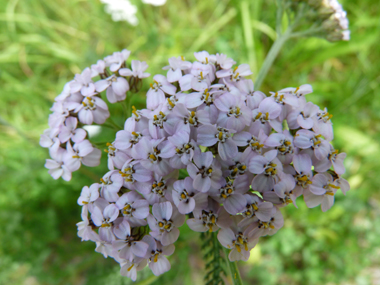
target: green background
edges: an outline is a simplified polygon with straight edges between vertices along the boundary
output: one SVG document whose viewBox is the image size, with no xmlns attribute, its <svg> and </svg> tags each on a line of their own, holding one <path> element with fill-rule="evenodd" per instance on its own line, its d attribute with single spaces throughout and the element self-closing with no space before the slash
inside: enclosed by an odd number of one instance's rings
<svg viewBox="0 0 380 285">
<path fill-rule="evenodd" d="M 0 284 L 130 284 L 129 279 L 119 276 L 119 265 L 95 252 L 93 242 L 81 242 L 76 233 L 76 223 L 80 221 L 80 208 L 76 202 L 82 187 L 97 181 L 105 168 L 84 168 L 73 174 L 72 182 L 54 181 L 43 167 L 48 151 L 39 147 L 39 136 L 47 126 L 49 110 L 56 95 L 60 93 L 64 84 L 84 68 L 113 52 L 126 48 L 132 51 L 132 59 L 147 60 L 150 74 L 164 73 L 160 68 L 166 65 L 168 57 L 183 55 L 192 62 L 194 51 L 206 50 L 212 53 L 224 53 L 241 63 L 248 62 L 252 69 L 254 79 L 276 35 L 273 30 L 276 15 L 274 1 L 216 0 L 169 0 L 162 8 L 146 5 L 137 0 L 139 25 L 135 27 L 125 22 L 113 22 L 110 15 L 104 13 L 104 5 L 97 1 L 59 0 L 0 0 Z M 261 90 L 267 92 L 307 83 L 313 84 L 314 92 L 307 98 L 320 106 L 326 106 L 333 115 L 335 138 L 334 147 L 347 153 L 345 176 L 353 187 L 346 196 L 338 192 L 334 207 L 324 214 L 319 208 L 306 209 L 302 197 L 298 199 L 299 210 L 291 206 L 284 209 L 285 225 L 275 236 L 262 238 L 253 250 L 249 262 L 238 262 L 245 284 L 380 284 L 380 143 L 380 6 L 377 0 L 347 0 L 342 2 L 350 20 L 351 41 L 333 44 L 317 38 L 290 40 L 283 48 L 265 80 Z M 156 279 L 147 269 L 139 275 L 138 284 L 202 284 L 205 263 L 202 259 L 199 234 L 191 232 L 186 225 L 181 228 L 181 236 L 176 244 L 176 252 L 170 259 L 173 269 Z M 141 108 L 145 98 L 143 92 L 133 98 L 134 104 Z M 122 123 L 121 106 L 112 106 L 111 111 L 116 114 L 118 123 Z M 112 140 L 113 133 L 106 132 L 100 140 Z"/>
</svg>

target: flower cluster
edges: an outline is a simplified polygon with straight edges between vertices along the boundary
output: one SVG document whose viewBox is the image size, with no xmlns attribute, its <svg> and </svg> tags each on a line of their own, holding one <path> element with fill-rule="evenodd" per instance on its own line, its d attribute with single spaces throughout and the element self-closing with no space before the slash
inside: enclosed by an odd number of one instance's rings
<svg viewBox="0 0 380 285">
<path fill-rule="evenodd" d="M 131 53 L 126 50 L 115 53 L 100 60 L 89 68 L 84 69 L 81 74 L 76 74 L 74 79 L 66 84 L 62 93 L 56 97 L 52 109 L 53 113 L 49 117 L 49 128 L 41 135 L 40 144 L 42 147 L 49 148 L 49 152 L 51 159 L 47 159 L 45 167 L 49 169 L 49 174 L 55 179 L 61 177 L 67 181 L 71 180 L 72 173 L 80 168 L 82 164 L 93 167 L 100 164 L 101 151 L 91 144 L 87 138 L 87 132 L 80 126 L 95 124 L 103 124 L 108 119 L 110 115 L 107 104 L 100 96 L 101 91 L 105 91 L 107 99 L 110 103 L 114 103 L 125 100 L 127 91 L 137 87 L 142 79 L 151 75 L 145 72 L 148 66 L 146 63 L 134 60 L 132 62 L 132 70 L 126 68 L 126 61 Z M 128 156 L 124 156 L 121 162 L 115 162 L 116 167 L 121 167 Z M 111 156 L 113 152 L 110 146 Z M 94 78 L 99 79 L 94 82 Z M 122 156 L 121 152 L 118 157 Z"/>
<path fill-rule="evenodd" d="M 146 109 L 138 110 L 133 107 L 133 115 L 126 120 L 124 129 L 117 132 L 115 140 L 108 144 L 108 171 L 98 182 L 83 188 L 77 203 L 82 206 L 82 222 L 78 223 L 78 235 L 84 240 L 90 240 L 96 243 L 96 251 L 114 258 L 121 266 L 121 274 L 135 280 L 138 272 L 148 265 L 155 275 L 159 275 L 171 269 L 167 257 L 174 252 L 174 245 L 180 233 L 178 228 L 186 222 L 191 229 L 198 232 L 216 232 L 221 245 L 231 250 L 228 257 L 231 261 L 248 259 L 252 248 L 256 245 L 260 237 L 276 233 L 285 224 L 279 208 L 292 204 L 297 207 L 296 200 L 301 194 L 309 208 L 321 205 L 322 211 L 328 210 L 334 203 L 334 196 L 339 189 L 345 194 L 349 189 L 349 184 L 341 176 L 345 171 L 343 163 L 346 154 L 338 152 L 330 143 L 333 138 L 332 115 L 326 110 L 306 101 L 305 96 L 313 91 L 311 86 L 306 84 L 296 88 L 286 88 L 266 95 L 254 89 L 253 82 L 245 77 L 252 74 L 247 63 L 235 66 L 235 61 L 223 54 L 211 55 L 205 51 L 194 53 L 196 61 L 190 62 L 181 57 L 170 57 L 166 75 L 155 75 L 146 96 Z M 80 115 L 80 112 L 94 112 L 89 106 L 99 106 L 102 120 L 109 115 L 95 94 L 107 88 L 107 99 L 112 102 L 125 99 L 126 81 L 114 74 L 110 76 L 103 74 L 100 81 L 92 83 L 93 70 L 102 75 L 105 64 L 101 61 L 69 84 L 73 93 L 62 96 L 54 105 L 66 106 L 68 115 L 51 115 L 57 118 L 59 127 L 58 144 L 72 140 L 77 144 L 72 147 L 69 141 L 67 151 L 78 150 L 75 155 L 83 159 L 87 156 L 80 153 L 77 131 L 60 139 L 60 135 L 66 128 L 75 129 L 76 113 L 82 123 L 91 123 L 98 115 Z M 130 81 L 145 77 L 142 66 L 132 62 L 132 70 L 123 69 L 126 53 L 119 53 L 116 60 L 104 59 L 111 71 L 124 76 L 131 76 Z M 61 102 L 76 102 L 77 107 L 68 107 Z"/>
</svg>

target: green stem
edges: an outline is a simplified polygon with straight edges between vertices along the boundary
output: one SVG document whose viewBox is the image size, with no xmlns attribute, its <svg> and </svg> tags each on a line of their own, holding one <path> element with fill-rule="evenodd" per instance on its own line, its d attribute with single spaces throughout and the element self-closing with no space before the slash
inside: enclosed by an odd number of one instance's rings
<svg viewBox="0 0 380 285">
<path fill-rule="evenodd" d="M 307 13 L 307 10 L 305 13 L 305 7 L 307 6 L 301 4 L 299 9 L 297 12 L 292 24 L 290 24 L 286 31 L 282 34 L 279 34 L 268 53 L 258 74 L 254 86 L 257 91 L 261 86 L 269 70 L 277 56 L 279 52 L 287 40 L 296 34 L 291 34 L 298 26 Z M 276 26 L 277 34 L 281 30 L 280 23 L 282 19 L 282 14 L 280 10 L 277 15 L 277 28 Z M 279 9 L 284 7 L 280 6 Z M 290 15 L 289 18 L 290 20 Z"/>
<path fill-rule="evenodd" d="M 113 130 L 118 131 L 120 130 L 120 127 L 110 121 L 105 123 L 101 125 L 99 125 L 99 126 L 108 128 Z"/>
<path fill-rule="evenodd" d="M 318 28 L 312 28 L 308 30 L 300 32 L 293 33 L 289 36 L 292 38 L 295 38 L 309 36 L 316 34 L 324 30 L 324 28 L 320 27 Z"/>
<path fill-rule="evenodd" d="M 109 117 L 109 123 L 119 130 L 125 129 L 124 128 L 124 126 L 121 126 L 116 123 L 112 118 L 113 117 Z"/>
<path fill-rule="evenodd" d="M 241 285 L 243 284 L 238 267 L 236 261 L 234 262 L 229 261 L 228 257 L 229 251 L 229 250 L 223 247 L 223 248 L 225 255 L 226 261 L 230 271 L 232 280 L 234 285 Z"/>
<path fill-rule="evenodd" d="M 283 34 L 282 33 L 282 21 L 284 10 L 284 5 L 282 0 L 277 0 L 277 4 L 278 8 L 277 7 L 276 24 L 276 29 L 277 35 Z"/>
<path fill-rule="evenodd" d="M 267 55 L 260 70 L 258 74 L 254 85 L 256 91 L 257 90 L 261 87 L 261 86 L 268 72 L 279 52 L 285 43 L 290 37 L 291 33 L 291 27 L 289 27 L 284 33 L 278 36 Z"/>
</svg>

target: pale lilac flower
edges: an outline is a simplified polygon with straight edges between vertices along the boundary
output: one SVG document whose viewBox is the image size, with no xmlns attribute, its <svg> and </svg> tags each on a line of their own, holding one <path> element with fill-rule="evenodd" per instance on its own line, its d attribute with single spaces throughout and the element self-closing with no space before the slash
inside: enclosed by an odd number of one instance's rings
<svg viewBox="0 0 380 285">
<path fill-rule="evenodd" d="M 59 102 L 60 101 L 66 101 L 72 94 L 70 86 L 73 81 L 74 80 L 70 81 L 65 84 L 63 89 L 61 93 L 57 97 L 56 95 L 55 101 Z M 77 93 L 73 93 L 73 95 L 75 94 Z"/>
<path fill-rule="evenodd" d="M 298 99 L 297 97 L 290 94 L 290 93 L 278 91 L 276 92 L 270 92 L 271 96 L 271 99 L 282 107 L 290 106 L 291 107 L 297 108 L 299 104 Z"/>
<path fill-rule="evenodd" d="M 163 246 L 160 242 L 156 241 L 153 237 L 147 235 L 141 240 L 146 243 L 150 246 L 148 247 L 147 254 L 145 258 L 149 259 L 149 267 L 152 271 L 154 275 L 158 276 L 170 270 L 171 266 L 166 256 L 170 256 L 174 253 L 175 247 L 173 244 L 167 246 Z"/>
<path fill-rule="evenodd" d="M 272 97 L 268 97 L 279 106 L 281 107 L 281 112 L 278 119 L 282 121 L 287 118 L 288 114 L 292 112 L 293 110 L 298 108 L 299 104 L 299 100 L 297 97 L 287 93 L 275 92 L 270 92 L 271 96 Z"/>
<path fill-rule="evenodd" d="M 193 180 L 193 187 L 201 192 L 207 192 L 211 188 L 217 189 L 221 186 L 221 182 L 222 172 L 216 160 L 214 160 L 211 152 L 207 152 L 203 153 L 196 151 L 193 158 L 194 161 L 195 162 L 187 165 L 187 170 L 190 176 Z"/>
<path fill-rule="evenodd" d="M 185 107 L 185 105 L 180 103 L 176 105 L 173 109 L 171 113 L 166 116 L 167 119 L 165 123 L 171 126 L 166 128 L 171 130 L 175 129 L 175 133 L 183 130 L 190 134 L 193 134 L 192 139 L 195 135 L 196 131 L 194 128 L 196 128 L 202 124 L 210 124 L 209 116 L 208 112 L 204 110 L 190 111 Z"/>
<path fill-rule="evenodd" d="M 124 261 L 120 263 L 121 268 L 120 269 L 120 274 L 127 277 L 131 278 L 132 281 L 136 281 L 137 276 L 137 272 L 143 270 L 143 269 L 147 264 L 147 259 L 136 257 L 131 260 L 124 260 Z"/>
<path fill-rule="evenodd" d="M 278 174 L 283 170 L 282 164 L 277 157 L 277 150 L 271 150 L 261 155 L 255 156 L 250 160 L 249 167 L 249 171 L 253 173 L 259 175 L 256 175 L 252 182 L 252 189 L 257 191 L 261 193 L 272 190 L 274 186 L 278 180 Z"/>
<path fill-rule="evenodd" d="M 125 162 L 123 166 L 119 172 L 122 177 L 124 180 L 124 186 L 128 189 L 136 189 L 141 192 L 140 190 L 144 187 L 145 183 L 146 183 L 151 180 L 152 176 L 152 172 L 141 165 L 140 161 L 131 159 L 130 159 Z"/>
<path fill-rule="evenodd" d="M 172 170 L 167 159 L 171 157 L 175 154 L 175 150 L 171 147 L 171 143 L 168 141 L 163 141 L 163 139 L 155 140 L 154 139 L 150 140 L 144 137 L 136 146 L 136 154 L 138 154 L 141 160 L 140 162 L 143 167 L 156 173 L 160 175 L 166 175 Z"/>
<path fill-rule="evenodd" d="M 333 131 L 331 119 L 334 116 L 328 112 L 326 107 L 323 111 L 319 109 L 315 117 L 313 117 L 314 123 L 313 130 L 318 133 L 324 136 L 326 140 L 331 141 L 333 138 Z"/>
<path fill-rule="evenodd" d="M 116 139 L 114 143 L 113 143 L 116 148 L 122 150 L 126 150 L 131 148 L 138 143 L 140 139 L 144 136 L 148 136 L 149 139 L 149 132 L 145 129 L 144 131 L 140 132 L 136 131 L 122 130 L 117 132 L 116 135 Z"/>
<path fill-rule="evenodd" d="M 112 230 L 113 225 L 113 221 L 117 218 L 119 214 L 119 209 L 113 204 L 111 204 L 106 207 L 105 207 L 103 211 L 97 207 L 94 207 L 91 214 L 91 218 L 95 225 L 99 227 L 99 236 L 102 241 L 111 242 L 112 242 L 117 239 L 116 238 Z"/>
<path fill-rule="evenodd" d="M 125 124 L 124 125 L 124 130 L 132 132 L 134 131 L 137 132 L 142 132 L 142 131 L 147 129 L 148 125 L 148 118 L 142 116 L 142 112 L 141 111 L 136 109 L 135 106 L 132 106 L 132 116 L 126 120 Z"/>
<path fill-rule="evenodd" d="M 95 183 L 90 186 L 91 187 L 85 186 L 83 187 L 81 193 L 80 197 L 78 198 L 77 203 L 82 206 L 87 205 L 93 202 L 99 198 L 99 184 L 97 183 Z"/>
<path fill-rule="evenodd" d="M 132 190 L 132 191 L 123 194 L 116 202 L 116 206 L 120 209 L 122 214 L 129 223 L 133 226 L 142 225 L 146 225 L 144 219 L 148 217 L 149 213 L 149 205 L 148 201 L 144 199 L 141 195 L 136 192 Z"/>
<path fill-rule="evenodd" d="M 248 64 L 242 64 L 238 66 L 237 66 L 232 70 L 233 69 L 225 70 L 221 70 L 216 72 L 216 76 L 217 78 L 221 78 L 228 77 L 231 81 L 235 82 L 240 80 L 243 78 L 242 77 L 251 75 L 252 73 Z"/>
<path fill-rule="evenodd" d="M 318 160 L 321 160 L 327 157 L 330 150 L 330 145 L 327 140 L 323 139 L 322 135 L 308 130 L 304 130 L 302 129 L 298 131 L 297 132 L 294 138 L 294 145 L 299 148 L 302 149 L 310 149 L 315 156 Z"/>
<path fill-rule="evenodd" d="M 246 204 L 244 210 L 241 215 L 245 218 L 243 220 L 239 222 L 239 225 L 242 226 L 248 225 L 252 222 L 253 222 L 254 217 L 257 217 L 259 220 L 269 222 L 276 210 L 272 203 L 270 202 L 265 201 L 256 195 L 249 193 L 244 195 L 244 196 L 246 200 Z M 269 193 L 271 192 L 264 192 L 264 194 Z"/>
<path fill-rule="evenodd" d="M 228 256 L 231 262 L 239 260 L 247 261 L 250 255 L 250 250 L 256 245 L 258 241 L 258 237 L 253 237 L 250 227 L 245 226 L 241 227 L 237 224 L 242 220 L 242 216 L 235 216 L 231 219 L 233 219 L 233 224 L 231 228 L 221 229 L 218 234 L 218 239 L 221 244 L 226 248 L 231 249 L 231 251 Z"/>
<path fill-rule="evenodd" d="M 66 166 L 62 160 L 46 159 L 45 168 L 49 169 L 48 173 L 52 176 L 53 179 L 57 179 L 61 177 L 66 181 L 70 181 L 72 177 L 72 171 Z"/>
<path fill-rule="evenodd" d="M 135 237 L 131 233 L 131 229 L 130 225 L 127 220 L 124 219 L 123 221 L 114 227 L 113 231 L 118 240 L 113 240 L 112 245 L 113 249 L 119 251 L 119 257 L 128 260 L 132 260 L 136 257 L 145 257 L 147 253 L 148 248 L 148 244 L 142 241 L 135 240 Z"/>
<path fill-rule="evenodd" d="M 101 253 L 106 259 L 109 255 L 109 257 L 114 257 L 113 254 L 114 251 L 112 247 L 112 243 L 104 241 L 102 241 L 98 235 L 96 241 L 95 239 L 96 244 L 96 248 L 95 251 Z"/>
<path fill-rule="evenodd" d="M 109 204 L 110 206 L 110 203 L 102 197 L 99 197 L 98 199 L 94 201 L 91 205 L 93 206 L 88 208 L 88 210 L 89 210 L 91 214 L 94 208 L 95 207 L 99 208 L 102 212 Z"/>
<path fill-rule="evenodd" d="M 125 49 L 120 52 L 115 52 L 111 55 L 104 58 L 105 63 L 106 61 L 107 66 L 109 66 L 111 71 L 114 72 L 118 71 L 119 69 L 125 65 L 125 61 L 129 58 L 130 53 L 131 52 Z"/>
<path fill-rule="evenodd" d="M 240 146 L 248 146 L 247 156 L 262 154 L 264 150 L 265 146 L 265 142 L 268 136 L 266 135 L 262 129 L 257 129 L 252 126 L 251 127 L 248 132 L 241 132 L 237 134 L 234 134 L 233 139 L 239 147 Z"/>
<path fill-rule="evenodd" d="M 181 57 L 175 57 L 169 58 L 169 65 L 164 67 L 163 70 L 168 70 L 167 74 L 167 78 L 168 82 L 172 83 L 180 80 L 182 76 L 182 70 L 186 70 L 191 68 L 192 64 L 191 62 L 185 60 L 183 56 L 179 56 Z"/>
<path fill-rule="evenodd" d="M 78 112 L 78 117 L 80 122 L 90 125 L 94 122 L 97 124 L 103 124 L 110 115 L 107 104 L 101 99 L 99 97 L 93 96 L 91 97 L 85 97 L 82 103 L 75 108 L 74 112 Z"/>
<path fill-rule="evenodd" d="M 82 100 L 78 101 L 80 102 L 69 102 L 71 103 L 63 102 L 55 102 L 50 110 L 54 112 L 53 113 L 49 115 L 48 123 L 50 128 L 51 128 L 51 131 L 55 130 L 59 130 L 59 128 L 63 123 L 69 115 L 71 110 L 75 109 Z M 83 96 L 81 96 L 81 99 L 83 99 Z M 50 136 L 56 136 L 51 134 Z"/>
<path fill-rule="evenodd" d="M 192 161 L 194 154 L 195 150 L 200 151 L 198 146 L 194 140 L 190 140 L 190 136 L 188 132 L 182 130 L 167 139 L 171 142 L 171 143 L 175 149 L 175 153 L 170 159 L 170 165 L 174 168 L 179 169 L 184 168 Z"/>
<path fill-rule="evenodd" d="M 218 117 L 217 124 L 222 127 L 240 132 L 247 126 L 251 125 L 252 116 L 251 109 L 246 106 L 243 100 L 243 97 L 239 96 L 234 96 L 230 93 L 225 93 L 220 96 L 215 100 L 214 104 L 218 108 L 220 112 Z"/>
<path fill-rule="evenodd" d="M 310 208 L 316 207 L 321 204 L 322 211 L 324 212 L 331 208 L 334 203 L 334 196 L 336 192 L 340 187 L 333 179 L 331 175 L 327 173 L 319 173 L 314 176 L 312 180 L 312 184 L 308 190 L 305 190 L 303 195 L 306 205 Z"/>
<path fill-rule="evenodd" d="M 216 57 L 215 55 L 211 55 L 206 51 L 202 51 L 198 52 L 194 52 L 194 57 L 195 57 L 197 61 L 205 65 L 211 64 L 215 63 Z"/>
<path fill-rule="evenodd" d="M 242 95 L 245 97 L 247 106 L 252 110 L 257 109 L 262 101 L 266 98 L 266 96 L 263 92 L 254 90 L 254 85 L 252 80 L 243 79 L 245 80 L 241 80 L 236 83 L 237 87 Z"/>
<path fill-rule="evenodd" d="M 123 76 L 133 76 L 133 77 L 141 79 L 146 78 L 150 76 L 150 73 L 147 73 L 145 72 L 148 67 L 148 64 L 144 61 L 132 60 L 131 65 L 131 69 L 125 68 L 123 68 L 119 70 L 119 74 Z"/>
<path fill-rule="evenodd" d="M 278 132 L 282 132 L 282 123 L 276 119 L 281 114 L 281 109 L 278 104 L 274 102 L 269 98 L 265 98 L 260 104 L 258 108 L 253 110 L 252 115 L 253 123 L 250 128 L 263 129 L 264 133 L 269 135 L 272 127 L 274 129 Z"/>
<path fill-rule="evenodd" d="M 235 215 L 243 210 L 246 205 L 246 199 L 243 194 L 247 193 L 249 189 L 249 180 L 240 180 L 236 179 L 231 181 L 226 182 L 224 186 L 218 189 L 210 189 L 209 193 L 214 199 L 223 204 L 224 207 L 227 212 L 233 215 Z"/>
<path fill-rule="evenodd" d="M 67 142 L 66 147 L 67 151 L 63 158 L 64 163 L 70 171 L 75 171 L 79 169 L 82 163 L 87 166 L 96 166 L 100 164 L 101 150 L 94 148 L 88 140 L 83 141 L 75 144 L 71 146 L 70 142 Z"/>
<path fill-rule="evenodd" d="M 294 169 L 291 174 L 293 175 L 295 179 L 296 185 L 295 189 L 293 190 L 297 197 L 302 194 L 304 190 L 309 189 L 309 188 L 312 183 L 311 179 L 313 176 L 312 169 L 311 171 L 312 163 L 311 158 L 306 154 L 298 154 L 293 156 L 293 165 Z"/>
<path fill-rule="evenodd" d="M 305 95 L 309 94 L 313 92 L 312 86 L 309 84 L 304 84 L 300 86 L 295 88 L 294 87 L 290 87 L 282 89 L 277 92 L 282 93 L 293 95 L 298 98 L 300 98 Z"/>
<path fill-rule="evenodd" d="M 77 127 L 78 120 L 74 117 L 69 117 L 65 120 L 65 124 L 61 126 L 58 136 L 62 144 L 63 143 L 64 143 L 71 139 L 74 143 L 78 143 L 84 140 L 87 134 L 85 130 Z"/>
<path fill-rule="evenodd" d="M 223 171 L 223 175 L 224 177 L 228 177 L 232 180 L 236 179 L 239 180 L 243 178 L 244 179 L 246 178 L 251 181 L 252 178 L 248 170 L 248 166 L 249 162 L 253 155 L 250 150 L 249 148 L 246 148 L 244 152 L 239 152 L 236 156 L 231 158 L 227 160 L 220 160 L 220 162 L 222 166 Z"/>
<path fill-rule="evenodd" d="M 172 110 L 177 104 L 185 104 L 185 100 L 187 96 L 187 94 L 180 91 L 173 95 L 166 98 L 166 101 L 164 105 L 168 110 Z"/>
<path fill-rule="evenodd" d="M 101 183 L 99 184 L 101 196 L 109 202 L 113 202 L 118 201 L 119 197 L 118 193 L 123 185 L 123 180 L 122 176 L 117 172 L 119 171 L 108 171 L 100 180 Z"/>
<path fill-rule="evenodd" d="M 109 148 L 104 150 L 108 155 L 108 166 L 109 170 L 114 170 L 114 168 L 121 169 L 126 160 L 130 159 L 130 156 L 125 152 L 116 148 L 115 145 L 115 143 L 106 143 L 106 146 Z"/>
<path fill-rule="evenodd" d="M 295 152 L 295 149 L 293 145 L 293 137 L 289 132 L 288 130 L 285 130 L 281 133 L 273 133 L 267 138 L 265 142 L 265 146 L 270 147 L 277 149 L 278 152 L 277 156 L 280 161 L 285 165 L 291 163 L 293 156 Z"/>
<path fill-rule="evenodd" d="M 168 82 L 165 76 L 161 75 L 155 75 L 153 78 L 153 83 L 150 84 L 150 88 L 147 93 L 147 108 L 152 110 L 156 108 L 161 104 L 165 103 L 165 93 L 171 95 L 175 95 L 176 93 L 176 87 Z"/>
<path fill-rule="evenodd" d="M 95 77 L 99 75 L 102 78 L 106 77 L 106 73 L 105 68 L 106 70 L 106 65 L 104 61 L 102 60 L 98 60 L 96 64 L 91 65 L 91 77 Z"/>
<path fill-rule="evenodd" d="M 54 143 L 53 138 L 56 136 L 52 136 L 52 131 L 51 129 L 48 129 L 44 130 L 43 134 L 41 134 L 39 143 L 41 147 L 48 148 L 50 148 Z M 59 129 L 58 130 L 59 132 Z"/>
<path fill-rule="evenodd" d="M 150 235 L 161 242 L 165 246 L 169 245 L 173 243 L 177 240 L 179 236 L 179 232 L 178 227 L 182 225 L 185 221 L 185 216 L 180 214 L 176 208 L 177 207 L 173 207 L 171 203 L 167 201 L 168 202 L 157 203 L 153 205 L 152 210 L 153 215 L 149 215 L 147 219 L 151 230 Z"/>
<path fill-rule="evenodd" d="M 223 160 L 236 156 L 238 152 L 238 147 L 237 143 L 233 139 L 232 135 L 235 131 L 215 126 L 217 125 L 204 125 L 198 128 L 197 141 L 199 145 L 206 146 L 212 146 L 218 144 L 217 149 L 218 147 L 218 153 Z"/>
<path fill-rule="evenodd" d="M 284 224 L 284 220 L 283 215 L 282 215 L 280 210 L 274 207 L 275 211 L 273 212 L 271 217 L 269 221 L 265 221 L 261 220 L 257 217 L 253 219 L 254 221 L 249 227 L 251 230 L 250 234 L 252 235 L 252 238 L 258 238 L 261 236 L 272 235 L 276 233 Z"/>
<path fill-rule="evenodd" d="M 294 203 L 292 204 L 297 208 L 296 202 L 296 198 L 303 193 L 302 188 L 295 188 L 296 182 L 292 175 L 290 174 L 281 173 L 279 176 L 280 180 L 274 187 L 274 191 L 268 191 L 264 192 L 263 197 L 265 200 L 271 202 L 279 207 L 286 206 L 290 203 Z"/>
<path fill-rule="evenodd" d="M 241 96 L 245 97 L 244 96 L 237 87 L 237 82 L 232 82 L 225 78 L 223 78 L 219 80 L 219 83 L 214 85 L 215 86 L 219 85 L 220 86 L 219 89 L 221 95 L 223 95 L 225 93 L 230 93 L 234 96 L 238 96 L 237 97 Z"/>
<path fill-rule="evenodd" d="M 232 224 L 232 220 L 230 216 L 225 209 L 221 206 L 214 200 L 208 197 L 208 206 L 203 209 L 194 209 L 193 214 L 195 217 L 187 220 L 187 224 L 193 231 L 202 232 L 214 232 L 221 228 L 228 228 Z"/>
<path fill-rule="evenodd" d="M 180 84 L 181 91 L 187 91 L 191 89 L 198 91 L 201 91 L 205 89 L 210 87 L 212 81 L 213 81 L 214 77 L 213 73 L 209 70 L 212 69 L 209 65 L 204 65 L 200 63 L 196 62 L 192 65 L 191 74 L 187 74 L 182 77 L 179 81 L 179 86 Z"/>
<path fill-rule="evenodd" d="M 212 85 L 208 88 L 206 88 L 202 89 L 197 92 L 189 93 L 191 94 L 186 95 L 185 100 L 185 104 L 187 108 L 195 108 L 200 106 L 203 104 L 209 105 L 213 104 L 215 98 L 214 94 L 221 94 L 220 90 L 214 88 L 220 86 L 220 84 L 216 84 L 218 85 Z"/>
<path fill-rule="evenodd" d="M 168 201 L 172 201 L 172 194 L 173 186 L 174 182 L 178 180 L 178 169 L 165 176 L 161 176 L 155 173 L 153 179 L 148 183 L 146 183 L 142 189 L 139 189 L 139 192 L 143 194 L 145 198 L 149 203 L 150 205 L 154 205 L 156 203 L 164 202 Z"/>
<path fill-rule="evenodd" d="M 309 129 L 313 128 L 314 123 L 314 119 L 313 119 L 317 114 L 319 107 L 311 102 L 307 102 L 307 103 L 291 112 L 286 118 L 290 129 L 297 129 L 300 127 L 305 129 Z"/>
<path fill-rule="evenodd" d="M 81 239 L 81 241 L 88 241 L 86 240 L 96 241 L 99 239 L 97 234 L 93 231 L 87 216 L 87 214 L 85 215 L 81 215 L 82 217 L 82 222 L 79 222 L 76 224 L 78 228 L 78 232 L 77 234 Z"/>
<path fill-rule="evenodd" d="M 227 70 L 231 68 L 236 63 L 232 58 L 228 58 L 227 55 L 223 54 L 221 54 L 217 53 L 215 56 L 215 63 L 218 67 L 218 65 L 223 69 L 227 69 Z"/>
<path fill-rule="evenodd" d="M 189 177 L 187 177 L 183 180 L 179 180 L 174 183 L 174 190 L 172 194 L 174 204 L 177 206 L 178 210 L 181 214 L 187 214 L 193 211 L 195 207 L 202 209 L 207 206 L 207 195 L 203 193 L 200 193 L 193 188 L 193 180 Z"/>
<path fill-rule="evenodd" d="M 348 182 L 348 181 L 343 178 L 340 177 L 340 178 L 334 180 L 334 181 L 337 187 L 338 185 L 345 196 L 346 194 L 350 189 L 350 186 Z"/>
<path fill-rule="evenodd" d="M 56 137 L 52 139 L 54 143 L 49 148 L 49 154 L 51 158 L 58 162 L 62 162 L 63 159 L 67 152 L 67 150 L 61 147 L 61 145 L 60 140 Z"/>
<path fill-rule="evenodd" d="M 92 78 L 92 73 L 90 68 L 87 68 L 83 70 L 81 74 L 76 74 L 74 79 L 75 80 L 70 83 L 70 89 L 71 93 L 79 92 L 80 91 L 83 96 L 90 96 L 94 93 L 95 89 L 95 87 L 94 83 L 91 78 Z"/>
<path fill-rule="evenodd" d="M 162 104 L 152 111 L 150 111 L 146 109 L 141 111 L 142 116 L 144 116 L 149 119 L 148 126 L 150 136 L 154 139 L 160 139 L 173 135 L 174 131 L 174 126 L 168 123 L 167 124 L 168 117 L 167 119 L 167 115 L 171 113 L 170 110 L 167 109 L 165 104 Z"/>
<path fill-rule="evenodd" d="M 336 174 L 341 175 L 345 172 L 344 161 L 346 157 L 346 153 L 339 153 L 339 151 L 334 149 L 330 144 L 330 150 L 326 158 L 325 156 L 322 160 L 316 161 L 314 163 L 315 171 L 320 172 L 324 172 L 328 170 L 332 166 Z"/>
<path fill-rule="evenodd" d="M 125 100 L 126 96 L 126 93 L 129 89 L 129 84 L 127 80 L 122 77 L 118 77 L 114 74 L 109 77 L 105 79 L 96 82 L 95 85 L 96 91 L 99 92 L 106 90 L 106 94 L 107 98 L 110 103 L 116 103 L 116 102 Z"/>
</svg>

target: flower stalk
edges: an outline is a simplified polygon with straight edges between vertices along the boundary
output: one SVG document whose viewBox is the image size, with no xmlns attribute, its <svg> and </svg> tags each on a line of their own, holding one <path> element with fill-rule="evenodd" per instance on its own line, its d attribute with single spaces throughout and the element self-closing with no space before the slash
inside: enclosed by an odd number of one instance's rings
<svg viewBox="0 0 380 285">
<path fill-rule="evenodd" d="M 227 248 L 223 248 L 227 264 L 228 267 L 231 274 L 231 278 L 233 282 L 234 285 L 243 285 L 239 270 L 237 265 L 237 261 L 231 262 L 228 257 L 229 251 Z"/>
</svg>

